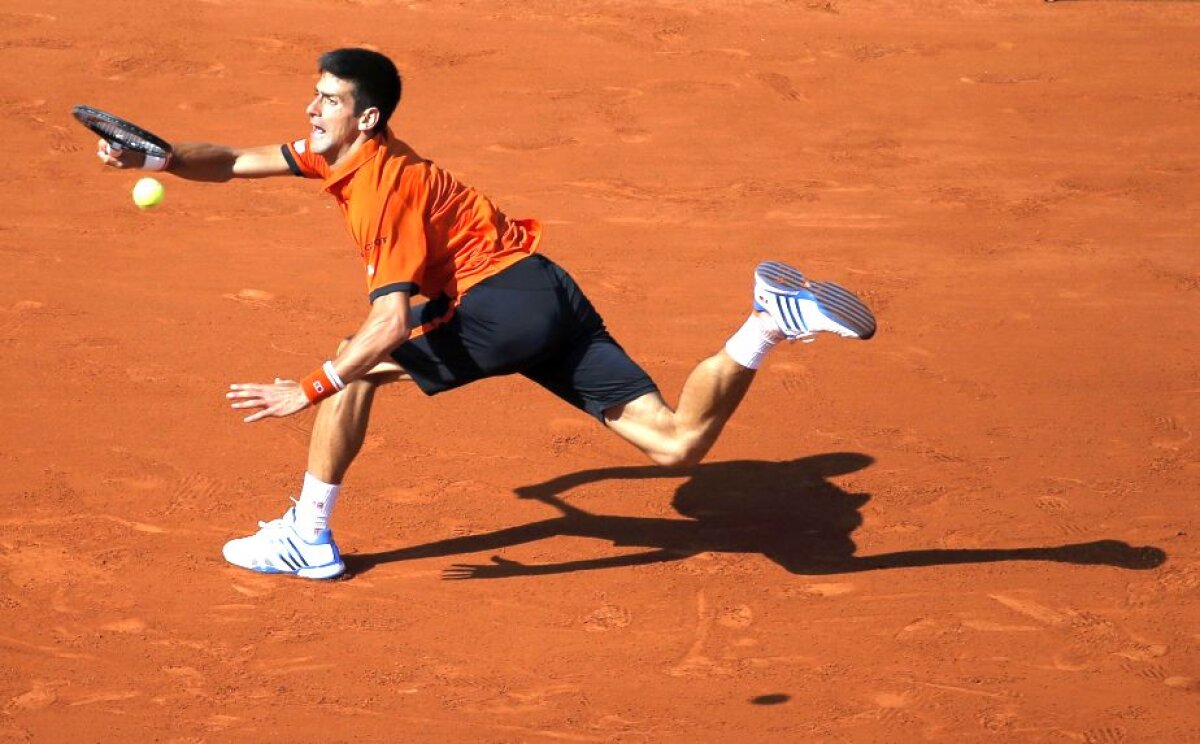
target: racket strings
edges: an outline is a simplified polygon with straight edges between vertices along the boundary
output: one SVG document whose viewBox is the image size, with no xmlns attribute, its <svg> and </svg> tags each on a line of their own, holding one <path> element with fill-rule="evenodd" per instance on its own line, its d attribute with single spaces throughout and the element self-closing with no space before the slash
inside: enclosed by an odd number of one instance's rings
<svg viewBox="0 0 1200 744">
<path fill-rule="evenodd" d="M 163 148 L 133 133 L 116 126 L 109 122 L 99 121 L 93 121 L 92 127 L 111 142 L 114 142 L 127 149 L 132 149 L 159 156 L 163 156 L 167 153 Z"/>
<path fill-rule="evenodd" d="M 136 126 L 89 108 L 78 105 L 73 113 L 80 122 L 97 134 L 105 138 L 109 142 L 125 149 L 130 149 L 158 157 L 167 157 L 171 147 L 152 135 L 141 130 Z"/>
</svg>

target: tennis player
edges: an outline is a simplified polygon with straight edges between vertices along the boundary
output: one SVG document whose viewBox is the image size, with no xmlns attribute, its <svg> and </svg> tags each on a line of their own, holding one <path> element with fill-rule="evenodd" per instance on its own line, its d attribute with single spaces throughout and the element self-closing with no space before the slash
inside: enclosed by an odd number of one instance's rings
<svg viewBox="0 0 1200 744">
<path fill-rule="evenodd" d="M 542 230 L 536 221 L 509 218 L 484 196 L 395 137 L 387 125 L 403 92 L 401 79 L 393 62 L 378 52 L 354 48 L 333 50 L 320 57 L 314 95 L 306 110 L 310 128 L 306 136 L 286 144 L 240 149 L 205 143 L 179 143 L 162 167 L 175 176 L 200 182 L 287 175 L 316 179 L 340 208 L 362 260 L 370 309 L 358 330 L 339 345 L 336 355 L 299 380 L 231 384 L 227 396 L 233 408 L 250 412 L 245 422 L 288 416 L 319 403 L 299 499 L 281 518 L 261 523 L 257 533 L 227 542 L 222 553 L 230 563 L 259 572 L 292 574 L 309 579 L 334 579 L 346 570 L 328 524 L 345 475 L 363 442 L 377 385 L 411 379 L 425 394 L 436 395 L 487 377 L 519 373 L 592 416 L 662 466 L 689 466 L 703 459 L 746 392 L 766 354 L 782 340 L 812 340 L 819 332 L 852 339 L 869 339 L 876 329 L 872 313 L 857 297 L 834 283 L 811 281 L 789 266 L 772 262 L 756 267 L 753 289 L 753 311 L 718 353 L 700 362 L 688 378 L 673 411 L 652 380 L 609 334 L 600 315 L 567 272 L 538 251 Z M 106 165 L 121 168 L 146 167 L 139 153 L 110 147 L 101 139 L 98 155 Z"/>
</svg>

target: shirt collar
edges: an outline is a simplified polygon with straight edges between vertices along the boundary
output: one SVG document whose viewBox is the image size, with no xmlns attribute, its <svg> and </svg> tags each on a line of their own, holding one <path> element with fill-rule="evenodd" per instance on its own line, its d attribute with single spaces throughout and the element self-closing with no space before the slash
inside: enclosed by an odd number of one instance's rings
<svg viewBox="0 0 1200 744">
<path fill-rule="evenodd" d="M 385 130 L 362 143 L 351 155 L 348 159 L 341 162 L 334 168 L 330 172 L 323 184 L 323 189 L 328 190 L 339 182 L 352 175 L 362 166 L 374 158 L 392 137 L 392 132 Z"/>
</svg>

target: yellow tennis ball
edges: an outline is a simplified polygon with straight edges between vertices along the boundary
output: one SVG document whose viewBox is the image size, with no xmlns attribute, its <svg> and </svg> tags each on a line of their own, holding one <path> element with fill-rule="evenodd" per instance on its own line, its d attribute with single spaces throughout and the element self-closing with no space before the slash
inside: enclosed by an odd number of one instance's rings
<svg viewBox="0 0 1200 744">
<path fill-rule="evenodd" d="M 146 177 L 137 181 L 132 191 L 133 202 L 140 208 L 145 209 L 153 207 L 161 203 L 164 196 L 164 187 L 156 178 Z"/>
</svg>

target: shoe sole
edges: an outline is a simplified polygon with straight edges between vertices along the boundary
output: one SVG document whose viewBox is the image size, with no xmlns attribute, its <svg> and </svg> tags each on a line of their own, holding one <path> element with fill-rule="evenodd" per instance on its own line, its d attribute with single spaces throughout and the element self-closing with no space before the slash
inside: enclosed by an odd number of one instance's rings
<svg viewBox="0 0 1200 744">
<path fill-rule="evenodd" d="M 296 571 L 263 567 L 249 567 L 226 560 L 231 564 L 236 567 L 262 574 L 281 575 L 290 575 L 309 580 L 327 580 L 336 578 L 342 575 L 345 571 L 344 563 L 331 564 L 323 566 L 302 568 Z"/>
<path fill-rule="evenodd" d="M 316 567 L 304 568 L 296 572 L 296 575 L 301 578 L 313 580 L 327 580 L 336 578 L 342 575 L 345 571 L 345 567 L 344 563 L 340 562 L 339 563 Z"/>
<path fill-rule="evenodd" d="M 776 262 L 764 262 L 757 267 L 755 276 L 770 289 L 778 293 L 795 295 L 806 293 L 811 295 L 822 312 L 839 324 L 854 332 L 860 340 L 869 340 L 876 332 L 876 322 L 869 308 L 853 293 L 835 283 L 808 280 L 802 273 L 788 265 Z"/>
</svg>

